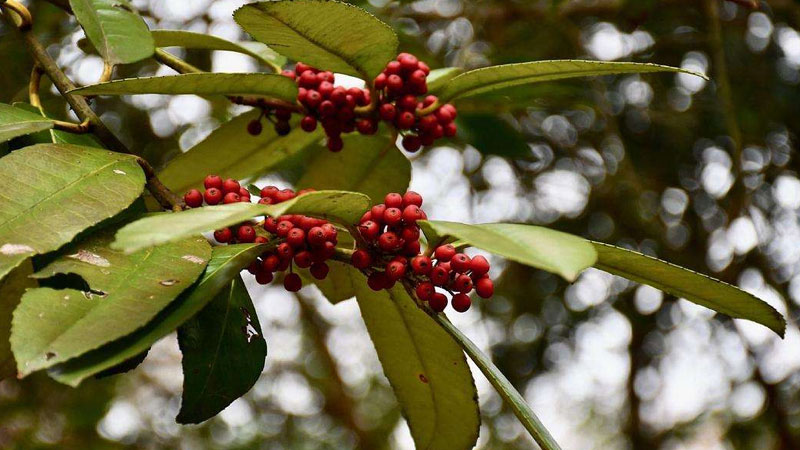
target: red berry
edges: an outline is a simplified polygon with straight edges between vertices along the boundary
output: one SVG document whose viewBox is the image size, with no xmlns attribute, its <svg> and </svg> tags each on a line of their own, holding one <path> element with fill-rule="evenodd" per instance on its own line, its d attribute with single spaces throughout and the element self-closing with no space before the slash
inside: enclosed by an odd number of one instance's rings
<svg viewBox="0 0 800 450">
<path fill-rule="evenodd" d="M 282 109 L 280 108 L 275 110 L 275 118 L 281 121 L 290 121 L 292 112 L 291 111 L 287 109 Z"/>
<path fill-rule="evenodd" d="M 406 241 L 418 241 L 420 237 L 419 227 L 415 225 L 408 225 L 403 228 L 401 234 L 401 238 Z"/>
<path fill-rule="evenodd" d="M 441 246 L 437 247 L 434 254 L 436 259 L 443 262 L 450 261 L 453 256 L 457 253 L 455 247 L 450 244 L 446 244 Z"/>
<path fill-rule="evenodd" d="M 458 312 L 465 312 L 469 309 L 471 305 L 471 301 L 469 296 L 463 293 L 455 294 L 451 300 L 451 304 L 454 310 Z"/>
<path fill-rule="evenodd" d="M 438 121 L 434 115 L 430 114 L 420 118 L 418 122 L 418 127 L 423 130 L 429 131 L 438 124 Z"/>
<path fill-rule="evenodd" d="M 262 270 L 269 272 L 274 272 L 278 267 L 280 263 L 280 260 L 276 254 L 270 254 L 263 258 L 262 265 Z"/>
<path fill-rule="evenodd" d="M 332 101 L 328 100 L 325 100 L 320 103 L 319 108 L 319 112 L 322 117 L 332 117 L 336 112 L 336 107 Z"/>
<path fill-rule="evenodd" d="M 451 258 L 450 263 L 453 270 L 458 273 L 463 273 L 470 269 L 470 259 L 467 255 L 462 253 L 458 253 Z"/>
<path fill-rule="evenodd" d="M 371 220 L 378 223 L 383 223 L 384 218 L 383 218 L 386 208 L 385 204 L 377 204 L 372 207 L 370 211 L 371 211 Z"/>
<path fill-rule="evenodd" d="M 379 116 L 382 120 L 387 121 L 394 121 L 396 114 L 396 109 L 394 105 L 390 103 L 385 103 L 380 106 L 379 111 Z"/>
<path fill-rule="evenodd" d="M 422 146 L 421 140 L 418 136 L 414 135 L 405 135 L 402 140 L 402 145 L 405 150 L 412 153 L 418 151 Z"/>
<path fill-rule="evenodd" d="M 368 276 L 367 283 L 370 288 L 375 291 L 379 291 L 389 286 L 390 281 L 384 272 L 374 272 Z"/>
<path fill-rule="evenodd" d="M 255 277 L 258 284 L 264 285 L 268 284 L 273 281 L 274 277 L 272 273 L 273 272 L 268 272 L 265 271 L 261 272 L 257 272 Z"/>
<path fill-rule="evenodd" d="M 364 269 L 370 266 L 372 258 L 366 250 L 360 249 L 354 252 L 351 257 L 351 264 L 358 269 Z"/>
<path fill-rule="evenodd" d="M 239 194 L 235 192 L 230 192 L 224 195 L 223 202 L 224 204 L 237 203 L 241 201 L 241 198 Z"/>
<path fill-rule="evenodd" d="M 214 187 L 206 189 L 204 196 L 205 202 L 209 205 L 214 205 L 218 204 L 222 201 L 223 197 L 222 191 Z"/>
<path fill-rule="evenodd" d="M 401 208 L 403 201 L 402 195 L 398 193 L 390 193 L 385 196 L 384 200 L 384 204 L 385 204 L 387 208 Z"/>
<path fill-rule="evenodd" d="M 444 294 L 436 292 L 432 294 L 428 301 L 428 305 L 433 311 L 438 313 L 444 311 L 447 305 L 447 298 Z"/>
<path fill-rule="evenodd" d="M 294 254 L 294 249 L 287 243 L 285 242 L 280 244 L 276 248 L 276 253 L 281 260 L 289 261 L 293 258 Z"/>
<path fill-rule="evenodd" d="M 432 269 L 430 275 L 432 282 L 436 285 L 440 286 L 444 286 L 448 282 L 450 274 L 449 270 L 448 270 L 440 265 L 438 265 Z"/>
<path fill-rule="evenodd" d="M 430 73 L 430 69 L 428 65 L 424 62 L 423 61 L 419 61 L 417 67 L 421 70 L 427 75 Z"/>
<path fill-rule="evenodd" d="M 256 236 L 254 242 L 258 244 L 264 244 L 268 242 L 268 240 L 266 237 L 262 236 Z"/>
<path fill-rule="evenodd" d="M 261 197 L 265 197 L 272 198 L 279 192 L 278 188 L 270 185 L 265 187 L 261 189 L 260 193 Z"/>
<path fill-rule="evenodd" d="M 369 241 L 375 240 L 380 232 L 380 227 L 375 221 L 368 220 L 368 221 L 361 223 L 358 228 L 363 238 Z"/>
<path fill-rule="evenodd" d="M 443 135 L 447 137 L 452 137 L 456 135 L 457 133 L 457 125 L 453 122 L 449 122 L 443 126 Z"/>
<path fill-rule="evenodd" d="M 386 273 L 388 277 L 392 280 L 398 280 L 404 276 L 406 271 L 406 264 L 400 261 L 390 261 L 386 266 Z"/>
<path fill-rule="evenodd" d="M 333 225 L 329 223 L 321 224 L 321 227 L 325 233 L 325 238 L 327 241 L 334 242 L 337 240 L 338 233 L 337 229 Z"/>
<path fill-rule="evenodd" d="M 290 221 L 286 220 L 282 220 L 277 223 L 275 234 L 276 234 L 280 237 L 287 237 L 290 231 L 294 228 L 294 224 Z"/>
<path fill-rule="evenodd" d="M 229 228 L 225 228 L 218 230 L 214 231 L 214 237 L 216 241 L 222 243 L 226 243 L 230 241 L 233 237 L 232 232 Z"/>
<path fill-rule="evenodd" d="M 397 128 L 404 130 L 410 129 L 416 122 L 416 118 L 413 112 L 408 111 L 404 111 L 399 113 L 396 120 L 396 124 Z"/>
<path fill-rule="evenodd" d="M 312 116 L 305 116 L 301 121 L 300 125 L 302 130 L 308 132 L 312 132 L 316 129 L 317 125 L 317 119 Z"/>
<path fill-rule="evenodd" d="M 289 134 L 291 130 L 291 127 L 288 121 L 284 120 L 280 120 L 275 123 L 274 128 L 276 132 L 277 135 L 281 136 L 285 136 Z"/>
<path fill-rule="evenodd" d="M 237 240 L 242 243 L 251 243 L 255 241 L 256 235 L 255 229 L 249 225 L 243 225 L 238 228 L 237 233 Z"/>
<path fill-rule="evenodd" d="M 328 149 L 332 152 L 338 152 L 342 150 L 343 146 L 343 139 L 339 136 L 328 136 L 327 145 Z"/>
<path fill-rule="evenodd" d="M 390 252 L 395 250 L 399 247 L 400 241 L 396 234 L 392 232 L 386 232 L 381 235 L 378 239 L 378 246 L 384 251 Z"/>
<path fill-rule="evenodd" d="M 312 260 L 312 252 L 305 250 L 297 253 L 294 257 L 294 262 L 297 267 L 303 268 L 307 268 L 311 266 L 313 261 Z"/>
<path fill-rule="evenodd" d="M 385 73 L 388 75 L 396 75 L 400 73 L 402 68 L 401 64 L 399 62 L 395 61 L 390 61 L 386 66 L 384 70 L 384 74 Z"/>
<path fill-rule="evenodd" d="M 403 86 L 403 81 L 401 77 L 395 74 L 392 74 L 387 77 L 386 84 L 386 88 L 391 92 L 398 92 L 402 90 Z"/>
<path fill-rule="evenodd" d="M 186 205 L 193 208 L 202 206 L 203 202 L 203 195 L 196 189 L 192 189 L 184 195 L 184 201 Z"/>
<path fill-rule="evenodd" d="M 400 64 L 402 70 L 409 72 L 414 70 L 418 68 L 418 64 L 419 60 L 414 56 L 410 54 L 404 53 L 398 56 L 397 60 Z"/>
<path fill-rule="evenodd" d="M 277 227 L 278 221 L 274 218 L 270 217 L 266 217 L 263 225 L 265 230 L 270 233 L 276 234 L 277 232 Z"/>
<path fill-rule="evenodd" d="M 307 92 L 305 96 L 305 102 L 304 102 L 307 107 L 311 109 L 315 109 L 319 106 L 323 99 L 321 95 L 318 91 L 312 89 Z"/>
<path fill-rule="evenodd" d="M 477 280 L 475 284 L 475 288 L 476 292 L 480 297 L 488 299 L 493 295 L 494 289 L 493 283 L 491 279 L 487 277 L 484 277 Z"/>
<path fill-rule="evenodd" d="M 296 75 L 295 71 L 288 69 L 286 69 L 282 71 L 281 74 L 282 75 L 293 80 L 296 78 Z"/>
<path fill-rule="evenodd" d="M 421 85 L 426 83 L 426 78 L 427 76 L 425 72 L 421 70 L 417 69 L 412 72 L 409 76 L 409 81 L 414 84 Z"/>
<path fill-rule="evenodd" d="M 222 189 L 223 185 L 223 179 L 217 175 L 208 175 L 204 180 L 204 186 L 206 189 L 213 188 Z"/>
<path fill-rule="evenodd" d="M 398 225 L 402 221 L 404 216 L 400 209 L 392 207 L 394 208 L 387 208 L 384 213 L 383 218 L 385 223 L 390 226 L 394 226 Z"/>
<path fill-rule="evenodd" d="M 317 247 L 324 245 L 327 240 L 326 237 L 326 232 L 320 227 L 313 227 L 308 231 L 307 238 L 308 241 L 312 246 Z"/>
<path fill-rule="evenodd" d="M 422 282 L 416 286 L 415 291 L 416 294 L 419 299 L 425 301 L 430 299 L 435 292 L 435 288 L 433 284 L 429 282 Z"/>
<path fill-rule="evenodd" d="M 396 106 L 403 110 L 412 112 L 416 109 L 417 105 L 417 100 L 414 95 L 408 94 L 410 95 L 405 95 L 396 101 Z"/>
<path fill-rule="evenodd" d="M 263 129 L 263 127 L 259 119 L 254 119 L 247 124 L 247 131 L 250 135 L 255 136 L 260 135 Z"/>
<path fill-rule="evenodd" d="M 431 260 L 428 256 L 421 255 L 414 257 L 411 261 L 411 266 L 414 273 L 418 275 L 427 275 L 431 272 L 432 264 Z"/>
<path fill-rule="evenodd" d="M 306 234 L 299 226 L 294 228 L 290 229 L 286 236 L 286 242 L 290 244 L 292 247 L 297 248 L 303 246 L 305 243 Z"/>
<path fill-rule="evenodd" d="M 290 189 L 284 189 L 277 192 L 274 196 L 275 203 L 279 203 L 290 200 L 296 197 L 295 192 Z"/>
<path fill-rule="evenodd" d="M 412 191 L 407 191 L 403 196 L 403 206 L 414 205 L 420 207 L 422 206 L 423 200 L 422 196 L 416 192 Z"/>
<path fill-rule="evenodd" d="M 373 84 L 375 89 L 380 91 L 381 89 L 382 91 L 386 84 L 386 78 L 387 78 L 386 74 L 382 73 L 381 72 L 374 80 Z"/>
<path fill-rule="evenodd" d="M 225 194 L 233 192 L 234 193 L 238 193 L 240 190 L 240 186 L 239 182 L 233 179 L 228 179 L 224 181 L 222 189 Z"/>
<path fill-rule="evenodd" d="M 284 286 L 286 290 L 291 292 L 295 292 L 299 291 L 302 287 L 302 281 L 298 274 L 294 273 L 288 273 L 284 278 Z"/>
<path fill-rule="evenodd" d="M 273 202 L 272 198 L 266 197 L 261 197 L 258 202 L 259 204 L 268 205 L 273 204 Z"/>
<path fill-rule="evenodd" d="M 425 216 L 421 209 L 415 205 L 408 205 L 403 209 L 402 216 L 403 221 L 407 224 L 415 224 L 417 220 L 423 220 Z"/>
<path fill-rule="evenodd" d="M 490 269 L 490 265 L 487 259 L 481 255 L 477 255 L 471 259 L 470 264 L 470 268 L 473 277 L 477 277 L 486 274 Z"/>
<path fill-rule="evenodd" d="M 322 280 L 327 277 L 329 271 L 329 267 L 326 263 L 322 262 L 318 262 L 313 264 L 310 268 L 310 272 L 315 279 Z"/>
<path fill-rule="evenodd" d="M 406 241 L 403 247 L 403 253 L 408 256 L 415 256 L 419 254 L 421 249 L 421 245 L 418 239 L 411 241 Z"/>
<path fill-rule="evenodd" d="M 364 135 L 371 135 L 377 132 L 377 126 L 375 122 L 371 119 L 361 119 L 356 122 L 356 127 L 359 132 Z"/>
<path fill-rule="evenodd" d="M 467 275 L 461 274 L 456 277 L 454 281 L 453 286 L 454 290 L 464 293 L 467 293 L 471 291 L 473 287 L 473 283 L 471 278 Z"/>
</svg>

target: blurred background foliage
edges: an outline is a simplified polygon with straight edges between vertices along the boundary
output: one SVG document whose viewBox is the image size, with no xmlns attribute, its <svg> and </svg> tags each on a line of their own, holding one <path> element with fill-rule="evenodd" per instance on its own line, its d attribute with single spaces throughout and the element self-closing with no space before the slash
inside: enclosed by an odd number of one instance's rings
<svg viewBox="0 0 800 450">
<path fill-rule="evenodd" d="M 800 334 L 797 323 L 800 300 L 800 186 L 797 146 L 800 119 L 800 2 L 793 0 L 746 1 L 696 0 L 372 0 L 358 3 L 392 25 L 401 36 L 401 47 L 436 66 L 466 67 L 544 59 L 579 58 L 649 62 L 674 65 L 707 73 L 712 81 L 681 75 L 623 76 L 553 83 L 484 96 L 460 103 L 460 139 L 413 156 L 412 188 L 424 194 L 431 218 L 471 222 L 510 221 L 543 224 L 598 240 L 624 245 L 718 277 L 758 295 L 787 315 L 787 339 L 780 341 L 763 327 L 715 317 L 707 310 L 591 269 L 571 285 L 544 272 L 493 259 L 497 296 L 455 319 L 457 325 L 493 356 L 565 449 L 650 449 L 800 449 Z M 352 300 L 332 307 L 311 287 L 295 296 L 279 289 L 250 286 L 270 349 L 265 371 L 252 392 L 200 427 L 175 425 L 181 390 L 180 354 L 173 336 L 154 346 L 143 365 L 127 375 L 88 382 L 76 390 L 62 386 L 42 375 L 0 382 L 0 448 L 102 449 L 107 448 L 337 448 L 412 448 L 412 442 Z M 158 167 L 204 138 L 221 123 L 244 110 L 217 98 L 149 96 L 94 99 L 94 106 L 126 143 Z M 242 41 L 246 38 L 230 17 L 240 0 L 132 0 L 153 29 L 185 29 Z M 102 71 L 102 60 L 78 49 L 83 35 L 76 22 L 47 1 L 26 1 L 34 14 L 36 32 L 77 84 L 92 84 Z M 533 448 L 534 444 L 481 375 L 476 373 L 483 419 L 479 448 Z M 9 29 L 0 28 L 0 102 L 24 101 L 31 62 Z M 261 70 L 253 58 L 224 52 L 179 51 L 180 55 L 202 69 L 227 72 Z M 172 73 L 150 61 L 116 69 L 116 77 Z M 47 83 L 43 88 L 44 106 L 53 117 L 67 117 L 66 105 Z M 290 184 L 302 174 L 302 157 L 262 181 Z"/>
</svg>

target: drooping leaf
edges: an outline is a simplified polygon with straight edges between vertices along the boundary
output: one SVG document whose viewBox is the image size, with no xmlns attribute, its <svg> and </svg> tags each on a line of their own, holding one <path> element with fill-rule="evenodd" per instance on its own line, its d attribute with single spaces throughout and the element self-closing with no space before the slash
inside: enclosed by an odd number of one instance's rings
<svg viewBox="0 0 800 450">
<path fill-rule="evenodd" d="M 180 239 L 192 235 L 233 225 L 258 216 L 269 215 L 275 217 L 286 214 L 301 214 L 318 217 L 345 224 L 354 224 L 369 206 L 369 197 L 359 193 L 343 191 L 318 191 L 305 194 L 288 201 L 274 205 L 264 205 L 252 203 L 235 203 L 223 205 L 201 207 L 173 213 L 164 213 L 143 218 L 120 229 L 112 246 L 113 248 L 131 251 Z"/>
<path fill-rule="evenodd" d="M 356 76 L 371 81 L 397 53 L 398 39 L 390 27 L 362 9 L 345 3 L 331 0 L 285 0 L 254 3 L 243 6 L 234 13 L 234 18 L 241 27 L 256 39 L 294 60 L 304 62 L 321 69 Z"/>
<path fill-rule="evenodd" d="M 53 128 L 53 121 L 35 113 L 6 104 L 0 103 L 0 143 L 7 141 L 16 137 Z"/>
<path fill-rule="evenodd" d="M 36 287 L 36 281 L 29 277 L 33 271 L 33 267 L 31 261 L 27 261 L 15 269 L 5 278 L 0 281 L 0 380 L 16 376 L 16 364 L 11 350 L 9 341 L 11 329 L 12 313 L 18 304 L 20 299 L 27 289 Z"/>
<path fill-rule="evenodd" d="M 356 295 L 355 286 L 353 281 L 353 277 L 358 271 L 351 265 L 332 260 L 326 262 L 330 269 L 327 277 L 322 280 L 317 280 L 303 272 L 299 272 L 305 283 L 314 284 L 320 291 L 331 303 L 335 304 L 353 297 Z"/>
<path fill-rule="evenodd" d="M 607 272 L 641 283 L 646 284 L 678 297 L 683 298 L 734 318 L 740 318 L 754 321 L 767 327 L 783 337 L 787 323 L 782 315 L 771 306 L 757 297 L 736 287 L 713 278 L 647 255 L 630 250 L 603 243 L 593 242 L 598 255 L 596 267 Z"/>
<path fill-rule="evenodd" d="M 508 158 L 529 158 L 533 154 L 527 142 L 518 130 L 513 127 L 507 120 L 494 114 L 462 114 L 458 116 L 459 137 L 472 145 L 480 152 L 487 155 L 496 155 Z"/>
<path fill-rule="evenodd" d="M 55 250 L 71 240 L 81 231 L 125 209 L 141 194 L 145 181 L 144 175 L 134 157 L 99 149 L 69 145 L 43 144 L 17 150 L 0 159 L 0 179 L 4 180 L 6 200 L 0 202 L 0 279 L 29 256 Z"/>
<path fill-rule="evenodd" d="M 705 78 L 705 76 L 688 70 L 667 66 L 645 63 L 616 62 L 579 60 L 547 60 L 531 62 L 493 66 L 469 71 L 454 77 L 447 82 L 441 90 L 439 97 L 442 102 L 468 97 L 509 87 L 554 80 L 581 77 L 633 73 L 668 72 L 679 72 L 692 74 Z"/>
<path fill-rule="evenodd" d="M 327 151 L 316 152 L 305 168 L 305 173 L 297 184 L 298 188 L 335 189 L 362 192 L 379 203 L 388 192 L 405 192 L 409 185 L 411 174 L 411 164 L 397 147 L 393 136 L 388 133 L 369 136 L 351 134 L 344 137 L 344 144 L 347 151 L 335 153 Z"/>
<path fill-rule="evenodd" d="M 149 57 L 153 54 L 155 49 L 153 39 L 146 24 L 127 0 L 69 0 L 70 5 L 78 21 L 85 31 L 86 35 L 103 58 L 110 64 L 126 64 L 136 62 Z"/>
<path fill-rule="evenodd" d="M 149 347 L 148 349 L 135 356 L 124 361 L 114 366 L 100 372 L 94 375 L 95 379 L 100 379 L 117 375 L 129 372 L 139 366 L 146 358 L 149 352 Z"/>
<path fill-rule="evenodd" d="M 205 139 L 185 152 L 172 159 L 159 174 L 159 179 L 174 192 L 184 192 L 192 188 L 201 188 L 204 177 L 208 174 L 218 174 L 236 179 L 249 179 L 256 175 L 270 170 L 288 159 L 295 157 L 322 139 L 323 135 L 321 129 L 311 133 L 304 132 L 295 122 L 291 132 L 286 136 L 278 136 L 272 126 L 265 126 L 261 134 L 257 136 L 250 135 L 247 131 L 247 123 L 259 117 L 260 111 L 256 110 L 242 114 L 223 124 Z"/>
<path fill-rule="evenodd" d="M 176 420 L 180 423 L 200 423 L 214 416 L 248 391 L 258 379 L 263 369 L 267 352 L 267 345 L 264 339 L 254 306 L 241 278 L 237 277 L 197 314 L 178 329 L 178 340 L 183 357 L 182 362 L 184 377 L 182 404 Z"/>
<path fill-rule="evenodd" d="M 146 94 L 168 94 L 172 95 L 183 94 L 208 95 L 261 95 L 292 102 L 296 101 L 297 91 L 297 86 L 291 79 L 277 74 L 253 73 L 189 73 L 174 75 L 121 79 L 87 86 L 76 89 L 70 92 L 82 95 L 123 95 Z"/>
<path fill-rule="evenodd" d="M 114 229 L 92 235 L 89 239 L 70 246 L 62 256 L 34 275 L 41 280 L 61 274 L 77 274 L 88 284 L 90 290 L 39 288 L 27 291 L 14 313 L 12 324 L 11 346 L 18 364 L 18 372 L 23 376 L 71 359 L 131 333 L 146 324 L 184 290 L 192 284 L 203 271 L 211 255 L 210 247 L 203 237 L 196 237 L 127 255 L 109 248 Z"/>
<path fill-rule="evenodd" d="M 146 325 L 133 333 L 79 357 L 54 367 L 50 371 L 50 375 L 58 381 L 75 387 L 83 380 L 102 371 L 115 366 L 145 351 L 161 338 L 170 333 L 201 310 L 221 289 L 229 284 L 234 277 L 255 258 L 266 249 L 266 245 L 250 244 L 236 244 L 213 248 L 210 260 L 200 280 L 171 303 Z"/>
<path fill-rule="evenodd" d="M 428 92 L 431 94 L 436 95 L 439 90 L 446 85 L 446 83 L 454 77 L 464 72 L 464 69 L 457 67 L 447 67 L 443 68 L 431 70 L 426 80 L 427 82 Z"/>
<path fill-rule="evenodd" d="M 262 48 L 260 52 L 254 51 L 238 43 L 232 42 L 213 35 L 181 30 L 153 30 L 151 33 L 157 47 L 179 47 L 195 49 L 217 50 L 228 51 L 245 54 L 254 58 L 261 62 L 268 64 L 274 63 L 277 57 L 276 53 L 272 58 L 266 58 L 264 54 L 273 52 L 269 48 L 262 44 L 258 43 Z"/>
<path fill-rule="evenodd" d="M 420 221 L 419 223 L 429 242 L 435 243 L 448 236 L 470 245 L 507 258 L 517 262 L 557 274 L 570 281 L 574 280 L 579 273 L 595 263 L 597 255 L 591 244 L 579 237 L 542 227 L 530 225 L 500 223 L 472 225 L 445 221 Z"/>
<path fill-rule="evenodd" d="M 479 418 L 476 389 L 462 350 L 453 339 L 428 316 L 399 284 L 389 291 L 374 292 L 367 286 L 365 277 L 360 272 L 355 272 L 356 297 L 364 320 L 384 371 L 393 388 L 418 449 L 435 450 L 439 449 L 456 450 L 473 448 L 478 436 Z"/>
</svg>

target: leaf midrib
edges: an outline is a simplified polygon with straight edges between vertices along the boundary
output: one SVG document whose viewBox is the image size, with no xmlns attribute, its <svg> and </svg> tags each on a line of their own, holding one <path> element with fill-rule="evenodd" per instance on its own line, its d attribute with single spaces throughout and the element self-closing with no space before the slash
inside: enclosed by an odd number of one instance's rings
<svg viewBox="0 0 800 450">
<path fill-rule="evenodd" d="M 100 15 L 93 6 L 91 0 L 70 0 L 70 2 L 81 2 L 85 11 L 89 10 L 87 14 L 92 18 L 94 25 L 100 29 L 100 33 L 102 37 L 104 49 L 104 55 L 106 60 L 112 59 L 111 46 L 109 42 L 108 35 L 102 21 L 100 19 Z"/>
</svg>

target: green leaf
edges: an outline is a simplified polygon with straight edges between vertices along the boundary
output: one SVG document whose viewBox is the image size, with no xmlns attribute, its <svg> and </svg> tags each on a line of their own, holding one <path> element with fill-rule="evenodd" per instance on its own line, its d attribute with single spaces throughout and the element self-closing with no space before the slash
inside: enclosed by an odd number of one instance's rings
<svg viewBox="0 0 800 450">
<path fill-rule="evenodd" d="M 16 137 L 41 131 L 53 128 L 53 121 L 35 113 L 31 112 L 6 104 L 0 103 L 0 143 L 7 141 Z"/>
<path fill-rule="evenodd" d="M 180 30 L 153 30 L 151 33 L 155 41 L 156 47 L 179 47 L 195 49 L 218 50 L 240 53 L 250 56 L 266 64 L 273 64 L 276 58 L 265 58 L 264 53 L 272 51 L 262 44 L 259 43 L 263 48 L 261 52 L 254 51 L 237 43 L 232 42 L 213 35 Z"/>
<path fill-rule="evenodd" d="M 434 95 L 449 82 L 452 78 L 465 72 L 464 69 L 457 67 L 447 67 L 438 69 L 431 70 L 426 79 L 429 93 Z"/>
<path fill-rule="evenodd" d="M 266 245 L 250 244 L 237 244 L 212 248 L 211 258 L 203 275 L 197 283 L 171 303 L 144 327 L 131 334 L 81 356 L 54 367 L 50 371 L 50 375 L 58 381 L 75 387 L 83 380 L 93 375 L 117 365 L 136 356 L 145 351 L 161 338 L 169 334 L 204 308 L 222 288 L 228 285 L 234 277 L 255 258 L 266 249 Z"/>
<path fill-rule="evenodd" d="M 398 284 L 392 290 L 376 292 L 368 288 L 364 275 L 354 271 L 354 284 L 361 313 L 385 373 L 391 384 L 409 426 L 417 448 L 430 450 L 445 449 L 449 450 L 472 449 L 477 439 L 480 420 L 477 401 L 477 392 L 462 350 L 452 338 L 434 322 L 432 318 L 419 307 L 404 288 Z"/>
<path fill-rule="evenodd" d="M 468 142 L 483 154 L 490 155 L 497 155 L 507 158 L 531 158 L 532 152 L 528 143 L 519 131 L 512 126 L 507 120 L 495 114 L 466 114 L 460 113 L 458 120 L 460 138 L 465 142 Z"/>
<path fill-rule="evenodd" d="M 492 66 L 466 72 L 449 80 L 442 89 L 439 95 L 440 102 L 444 102 L 459 98 L 465 98 L 484 93 L 498 90 L 508 87 L 561 79 L 629 73 L 672 72 L 686 73 L 706 78 L 704 75 L 683 69 L 667 66 L 645 63 L 616 62 L 579 60 L 548 60 L 542 61 Z"/>
<path fill-rule="evenodd" d="M 356 76 L 370 81 L 384 69 L 385 65 L 397 55 L 398 38 L 390 27 L 362 9 L 342 2 L 327 0 L 263 1 L 243 6 L 234 13 L 234 18 L 239 25 L 256 39 L 294 60 L 305 62 L 321 69 Z"/>
<path fill-rule="evenodd" d="M 12 323 L 11 346 L 18 363 L 18 370 L 22 376 L 66 361 L 133 332 L 143 326 L 193 283 L 203 271 L 211 255 L 210 246 L 201 236 L 129 254 L 109 249 L 114 234 L 112 229 L 93 235 L 89 240 L 68 247 L 62 256 L 34 275 L 38 278 L 48 278 L 60 274 L 76 274 L 84 279 L 91 290 L 84 292 L 74 289 L 39 288 L 27 291 L 15 311 Z"/>
<path fill-rule="evenodd" d="M 286 214 L 301 214 L 318 217 L 345 224 L 355 224 L 370 205 L 369 197 L 359 193 L 342 191 L 315 191 L 276 205 L 264 205 L 252 203 L 234 203 L 225 205 L 209 206 L 171 213 L 165 213 L 146 217 L 127 225 L 119 230 L 112 247 L 130 252 L 146 247 L 175 241 L 192 235 L 233 225 L 258 216 L 269 215 L 275 217 Z"/>
<path fill-rule="evenodd" d="M 501 223 L 471 225 L 453 222 L 439 221 L 420 221 L 419 223 L 429 242 L 435 243 L 448 236 L 470 245 L 507 258 L 516 262 L 555 273 L 570 281 L 574 281 L 578 274 L 595 263 L 597 256 L 591 244 L 579 237 L 542 227 L 530 225 Z"/>
<path fill-rule="evenodd" d="M 304 174 L 297 184 L 299 188 L 312 187 L 318 189 L 336 189 L 360 192 L 379 202 L 390 192 L 404 193 L 408 188 L 411 176 L 411 164 L 397 147 L 393 136 L 387 133 L 370 136 L 351 134 L 344 137 L 344 144 L 347 151 L 338 152 L 318 151 L 306 165 Z"/>
<path fill-rule="evenodd" d="M 153 54 L 155 49 L 153 39 L 146 24 L 127 0 L 69 0 L 70 5 L 78 21 L 85 31 L 86 35 L 103 58 L 110 64 L 126 64 L 136 62 L 149 57 Z"/>
<path fill-rule="evenodd" d="M 330 269 L 327 277 L 322 280 L 318 280 L 310 276 L 303 272 L 299 272 L 301 276 L 307 284 L 314 284 L 320 291 L 331 303 L 335 304 L 353 297 L 356 295 L 355 286 L 353 280 L 358 271 L 351 265 L 333 260 L 330 260 L 326 262 Z"/>
<path fill-rule="evenodd" d="M 180 94 L 209 95 L 215 94 L 224 95 L 260 95 L 272 97 L 294 103 L 297 96 L 297 87 L 294 81 L 281 75 L 260 73 L 188 73 L 186 74 L 122 79 L 86 86 L 69 92 L 82 95 L 95 95 Z"/>
<path fill-rule="evenodd" d="M 220 126 L 205 139 L 185 152 L 173 158 L 159 174 L 159 179 L 174 192 L 184 192 L 192 188 L 202 188 L 203 180 L 207 174 L 218 174 L 236 179 L 248 179 L 258 174 L 271 170 L 285 161 L 298 155 L 321 140 L 323 135 L 321 128 L 312 133 L 308 133 L 299 128 L 296 121 L 291 132 L 287 136 L 279 137 L 272 126 L 265 126 L 261 134 L 257 136 L 250 135 L 246 129 L 247 123 L 259 117 L 260 111 L 254 110 L 236 117 Z"/>
<path fill-rule="evenodd" d="M 678 297 L 683 298 L 734 318 L 740 318 L 750 320 L 768 327 L 783 338 L 785 332 L 786 322 L 782 315 L 771 306 L 757 297 L 736 287 L 716 279 L 634 251 L 598 242 L 592 242 L 599 256 L 594 267 L 636 282 L 646 284 Z"/>
<path fill-rule="evenodd" d="M 29 277 L 33 271 L 32 262 L 28 261 L 15 269 L 4 279 L 0 281 L 0 380 L 15 376 L 17 372 L 16 365 L 9 343 L 11 328 L 12 314 L 22 296 L 28 288 L 32 288 L 37 286 L 36 281 Z"/>
<path fill-rule="evenodd" d="M 125 209 L 141 194 L 145 181 L 144 174 L 133 156 L 92 148 L 69 145 L 43 144 L 17 150 L 0 159 L 0 179 L 4 180 L 4 196 L 9 200 L 0 202 L 0 279 L 29 256 L 54 250 L 69 242 L 81 231 Z"/>
<path fill-rule="evenodd" d="M 90 134 L 76 134 L 50 128 L 51 129 L 34 134 L 28 137 L 31 141 L 31 145 L 41 143 L 71 144 L 99 148 L 105 148 Z M 21 109 L 36 115 L 36 116 L 45 120 L 50 120 L 44 113 L 29 103 L 21 102 L 15 102 L 12 106 L 16 108 Z"/>
<path fill-rule="evenodd" d="M 263 369 L 267 352 L 267 345 L 264 339 L 254 306 L 241 278 L 237 277 L 195 316 L 178 328 L 178 340 L 183 357 L 182 362 L 184 377 L 182 402 L 180 411 L 176 419 L 178 423 L 200 423 L 216 415 L 235 400 L 245 394 L 257 381 Z"/>
</svg>

